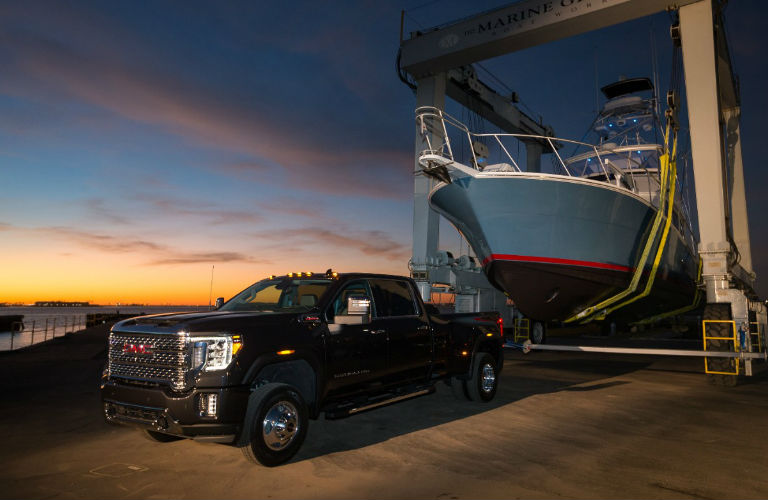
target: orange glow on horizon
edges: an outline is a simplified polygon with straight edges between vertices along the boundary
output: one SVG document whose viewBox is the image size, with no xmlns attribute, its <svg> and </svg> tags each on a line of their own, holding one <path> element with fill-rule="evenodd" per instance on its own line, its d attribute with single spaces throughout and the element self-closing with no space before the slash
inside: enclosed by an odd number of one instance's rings
<svg viewBox="0 0 768 500">
<path fill-rule="evenodd" d="M 19 304 L 32 304 L 37 301 L 87 302 L 96 305 L 136 304 L 147 305 L 208 305 L 211 282 L 211 264 L 203 263 L 176 265 L 148 265 L 139 254 L 110 254 L 102 251 L 52 254 L 39 248 L 5 257 L 6 261 L 15 263 L 3 272 L 3 285 L 0 289 L 0 303 Z M 238 262 L 214 262 L 213 289 L 209 300 L 214 303 L 217 297 L 228 299 L 251 284 L 271 274 L 287 274 L 288 270 L 309 267 L 321 271 L 330 267 L 338 268 L 338 257 L 322 255 L 317 258 L 315 264 L 299 258 L 279 263 L 273 266 Z M 387 260 L 355 255 L 350 259 L 345 259 L 343 272 L 361 271 L 400 274 L 407 273 L 406 265 Z"/>
</svg>

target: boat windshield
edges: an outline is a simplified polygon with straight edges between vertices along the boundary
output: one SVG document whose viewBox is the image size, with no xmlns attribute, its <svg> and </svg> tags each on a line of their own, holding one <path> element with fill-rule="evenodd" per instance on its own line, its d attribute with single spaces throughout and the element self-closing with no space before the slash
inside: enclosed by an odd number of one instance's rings
<svg viewBox="0 0 768 500">
<path fill-rule="evenodd" d="M 657 171 L 659 164 L 660 146 L 654 145 L 645 145 L 634 148 L 624 147 L 607 151 L 591 152 L 566 159 L 565 163 L 574 176 L 588 176 L 598 173 L 603 173 L 600 161 L 622 171 L 633 170 L 646 171 L 650 170 Z"/>
<path fill-rule="evenodd" d="M 332 283 L 331 279 L 305 279 L 284 277 L 259 281 L 244 290 L 224 304 L 219 311 L 251 311 L 274 312 L 298 312 L 309 311 L 316 305 Z"/>
</svg>

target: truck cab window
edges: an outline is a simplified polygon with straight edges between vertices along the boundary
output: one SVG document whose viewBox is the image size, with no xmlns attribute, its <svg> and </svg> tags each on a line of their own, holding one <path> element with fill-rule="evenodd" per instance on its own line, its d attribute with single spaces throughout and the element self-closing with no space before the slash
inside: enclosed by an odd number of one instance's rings
<svg viewBox="0 0 768 500">
<path fill-rule="evenodd" d="M 261 281 L 249 287 L 220 308 L 223 311 L 250 311 L 275 312 L 306 311 L 313 308 L 332 283 L 328 280 L 286 279 L 279 280 L 271 279 Z"/>
<path fill-rule="evenodd" d="M 376 316 L 381 317 L 404 316 L 413 316 L 418 314 L 415 304 L 413 293 L 407 282 L 388 279 L 375 279 L 371 281 L 371 287 L 376 307 Z"/>
</svg>

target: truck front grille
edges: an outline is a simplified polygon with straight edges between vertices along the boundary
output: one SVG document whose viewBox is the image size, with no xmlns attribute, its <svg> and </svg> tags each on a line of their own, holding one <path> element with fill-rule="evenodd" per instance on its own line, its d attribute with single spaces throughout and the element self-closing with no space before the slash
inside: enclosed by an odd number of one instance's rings
<svg viewBox="0 0 768 500">
<path fill-rule="evenodd" d="M 109 374 L 111 378 L 124 379 L 130 381 L 141 381 L 168 385 L 177 390 L 183 390 L 186 386 L 186 376 L 189 366 L 188 339 L 186 335 L 174 334 L 141 334 L 117 332 L 111 332 L 109 340 Z"/>
</svg>

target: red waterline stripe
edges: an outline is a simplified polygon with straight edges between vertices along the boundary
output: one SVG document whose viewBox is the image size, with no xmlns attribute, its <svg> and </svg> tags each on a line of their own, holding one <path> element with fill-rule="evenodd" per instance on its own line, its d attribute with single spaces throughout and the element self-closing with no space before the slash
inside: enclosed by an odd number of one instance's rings
<svg viewBox="0 0 768 500">
<path fill-rule="evenodd" d="M 482 265 L 484 266 L 494 260 L 518 261 L 523 262 L 534 262 L 556 264 L 579 266 L 613 270 L 627 272 L 631 272 L 633 269 L 629 267 L 611 264 L 596 262 L 557 258 L 501 254 L 493 254 L 483 260 Z"/>
</svg>

